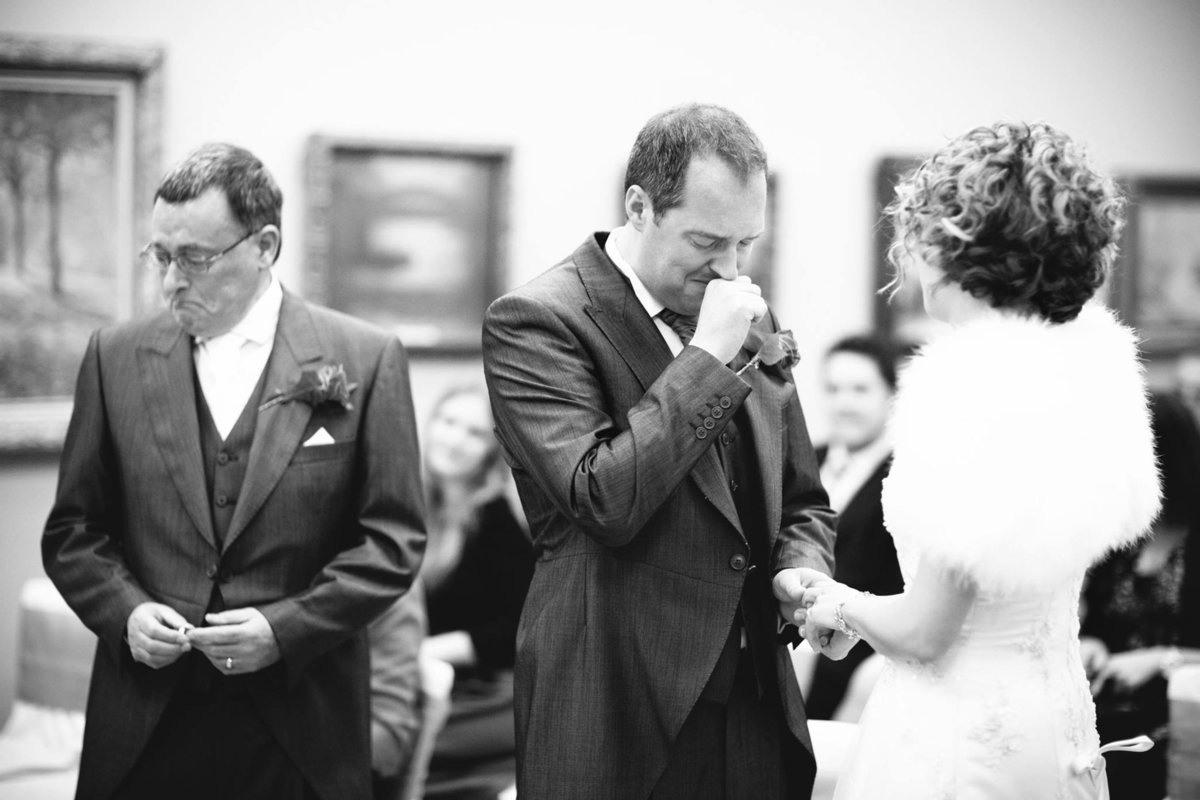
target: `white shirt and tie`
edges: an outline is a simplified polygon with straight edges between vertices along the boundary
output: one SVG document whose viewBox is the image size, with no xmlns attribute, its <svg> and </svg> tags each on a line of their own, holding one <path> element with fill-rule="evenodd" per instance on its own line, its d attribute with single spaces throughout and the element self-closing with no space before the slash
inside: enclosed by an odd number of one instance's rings
<svg viewBox="0 0 1200 800">
<path fill-rule="evenodd" d="M 842 444 L 830 444 L 820 471 L 822 483 L 826 489 L 831 507 L 839 514 L 843 513 L 858 492 L 892 453 L 892 445 L 886 433 L 869 444 L 855 451 L 851 451 Z"/>
<path fill-rule="evenodd" d="M 666 307 L 653 296 L 618 249 L 616 241 L 618 229 L 611 232 L 605 242 L 605 252 L 621 273 L 629 279 L 635 296 L 652 319 L 673 356 L 678 356 L 684 346 L 678 335 L 659 315 Z"/>
<path fill-rule="evenodd" d="M 210 338 L 197 338 L 193 353 L 198 379 L 213 421 L 222 440 L 228 437 L 255 389 L 271 354 L 282 302 L 282 287 L 272 272 L 269 287 L 253 304 L 242 319 L 229 332 Z"/>
</svg>

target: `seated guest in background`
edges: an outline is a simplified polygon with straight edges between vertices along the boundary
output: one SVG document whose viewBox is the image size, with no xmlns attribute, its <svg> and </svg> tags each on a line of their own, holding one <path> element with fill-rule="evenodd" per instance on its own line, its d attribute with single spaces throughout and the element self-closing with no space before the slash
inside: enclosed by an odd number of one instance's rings
<svg viewBox="0 0 1200 800">
<path fill-rule="evenodd" d="M 823 383 L 830 419 L 829 442 L 816 450 L 821 464 L 821 480 L 829 495 L 831 506 L 839 515 L 835 548 L 835 579 L 847 585 L 879 595 L 897 594 L 904 589 L 893 540 L 884 525 L 881 497 L 882 484 L 890 466 L 891 448 L 886 429 L 897 384 L 897 350 L 888 343 L 873 337 L 855 336 L 838 341 L 828 352 L 823 363 Z M 875 651 L 862 642 L 842 660 L 816 659 L 811 687 L 805 698 L 809 718 L 830 719 L 839 708 L 854 670 Z"/>
<path fill-rule="evenodd" d="M 1098 728 L 1103 742 L 1147 733 L 1158 745 L 1146 754 L 1112 753 L 1106 757 L 1110 789 L 1114 798 L 1161 800 L 1166 791 L 1168 701 L 1166 691 L 1170 671 L 1184 663 L 1200 663 L 1200 535 L 1200 431 L 1185 405 L 1172 395 L 1155 394 L 1151 401 L 1152 420 L 1163 485 L 1163 509 L 1149 536 L 1134 548 L 1114 552 L 1092 570 L 1085 593 L 1081 646 L 1096 698 Z"/>
<path fill-rule="evenodd" d="M 243 148 L 213 143 L 196 150 L 164 177 L 157 189 L 144 264 L 159 279 L 168 310 L 93 334 L 84 357 L 60 465 L 57 495 L 41 540 L 44 568 L 72 609 L 100 639 L 92 671 L 77 798 L 222 798 L 277 800 L 364 798 L 371 794 L 367 625 L 410 587 L 419 566 L 425 538 L 417 443 L 405 350 L 395 336 L 350 317 L 307 303 L 282 288 L 272 269 L 281 248 L 281 191 L 261 161 Z"/>
<path fill-rule="evenodd" d="M 421 721 L 421 677 L 418 654 L 427 628 L 423 588 L 419 578 L 410 589 L 368 627 L 371 657 L 371 740 L 373 800 L 396 800 L 407 775 Z"/>
<path fill-rule="evenodd" d="M 433 410 L 424 445 L 425 482 L 429 539 L 422 575 L 427 591 L 429 635 L 422 652 L 451 663 L 455 668 L 450 717 L 437 740 L 426 788 L 428 798 L 491 798 L 515 783 L 515 754 L 512 668 L 514 664 L 516 629 L 533 571 L 532 545 L 508 495 L 511 480 L 493 433 L 493 422 L 486 392 L 481 386 L 456 388 L 441 398 Z"/>
</svg>

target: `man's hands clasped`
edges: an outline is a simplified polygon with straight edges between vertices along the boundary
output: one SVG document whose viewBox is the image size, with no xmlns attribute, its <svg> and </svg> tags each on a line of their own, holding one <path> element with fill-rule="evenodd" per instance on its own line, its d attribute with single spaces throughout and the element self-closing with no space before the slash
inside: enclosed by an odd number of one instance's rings
<svg viewBox="0 0 1200 800">
<path fill-rule="evenodd" d="M 279 646 L 269 623 L 261 612 L 253 608 L 230 609 L 223 612 L 205 615 L 206 626 L 199 628 L 193 626 L 181 615 L 169 606 L 160 603 L 146 602 L 136 607 L 127 621 L 126 636 L 133 660 L 158 670 L 173 663 L 185 653 L 195 649 L 203 653 L 213 666 L 224 674 L 245 674 L 259 671 L 273 664 L 281 658 Z"/>
</svg>

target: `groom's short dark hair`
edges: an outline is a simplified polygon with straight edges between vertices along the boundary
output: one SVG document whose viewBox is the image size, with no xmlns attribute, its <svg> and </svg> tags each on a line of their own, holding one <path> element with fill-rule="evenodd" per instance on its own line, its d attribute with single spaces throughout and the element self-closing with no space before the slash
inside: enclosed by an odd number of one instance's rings
<svg viewBox="0 0 1200 800">
<path fill-rule="evenodd" d="M 638 134 L 629 157 L 625 179 L 625 190 L 634 185 L 640 186 L 650 198 L 656 222 L 668 210 L 682 203 L 687 168 L 694 157 L 718 156 L 744 179 L 758 172 L 767 172 L 767 158 L 762 143 L 743 118 L 730 110 L 718 105 L 693 103 L 679 106 L 657 114 L 649 120 Z"/>
</svg>

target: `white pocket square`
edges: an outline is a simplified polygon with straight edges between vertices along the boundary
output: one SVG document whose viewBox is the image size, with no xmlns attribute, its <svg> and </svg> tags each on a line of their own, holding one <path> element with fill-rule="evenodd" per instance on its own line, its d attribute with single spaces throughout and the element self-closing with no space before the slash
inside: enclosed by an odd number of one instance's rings
<svg viewBox="0 0 1200 800">
<path fill-rule="evenodd" d="M 323 427 L 319 429 L 303 443 L 303 447 L 315 446 L 333 444 L 334 440 L 332 436 Z"/>
</svg>

